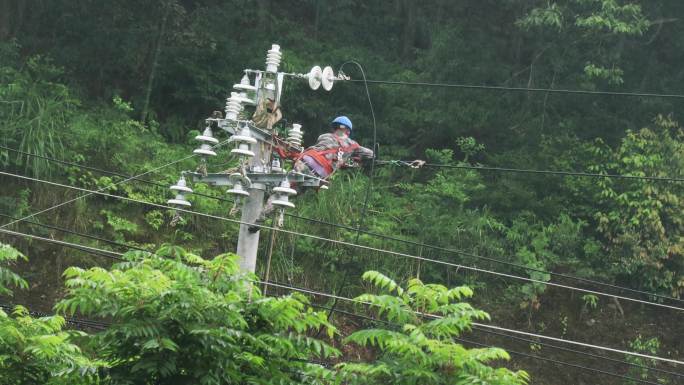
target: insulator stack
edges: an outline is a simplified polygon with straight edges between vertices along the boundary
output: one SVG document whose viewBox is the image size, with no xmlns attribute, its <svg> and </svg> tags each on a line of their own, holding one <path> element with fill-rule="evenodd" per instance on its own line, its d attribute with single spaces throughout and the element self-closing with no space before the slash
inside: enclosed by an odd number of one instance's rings
<svg viewBox="0 0 684 385">
<path fill-rule="evenodd" d="M 195 137 L 195 140 L 197 140 L 201 143 L 199 148 L 195 149 L 192 153 L 204 156 L 215 156 L 217 155 L 215 151 L 213 151 L 212 146 L 218 144 L 219 142 L 213 135 L 211 128 L 207 126 L 202 134 Z"/>
<path fill-rule="evenodd" d="M 302 138 L 304 133 L 301 130 L 301 126 L 302 125 L 294 123 L 288 133 L 287 142 L 291 145 L 297 147 L 301 147 L 302 145 Z"/>
<path fill-rule="evenodd" d="M 276 155 L 275 154 L 271 162 L 271 172 L 282 173 L 283 171 L 279 157 Z"/>
<path fill-rule="evenodd" d="M 266 72 L 277 73 L 279 65 L 281 60 L 282 54 L 280 51 L 280 46 L 276 44 L 273 44 L 271 49 L 267 52 L 266 63 Z"/>
<path fill-rule="evenodd" d="M 237 148 L 231 150 L 231 154 L 235 154 L 240 156 L 253 157 L 255 156 L 254 152 L 250 150 L 250 145 L 257 143 L 257 140 L 251 135 L 251 131 L 247 125 L 244 125 L 238 134 L 232 136 L 230 140 L 238 144 Z"/>
<path fill-rule="evenodd" d="M 185 179 L 182 175 L 176 184 L 170 187 L 171 190 L 176 193 L 175 198 L 167 201 L 167 204 L 180 207 L 190 207 L 191 203 L 184 197 L 194 191 L 188 187 Z"/>
<path fill-rule="evenodd" d="M 286 180 L 281 182 L 280 186 L 273 188 L 273 193 L 276 193 L 275 198 L 271 203 L 276 206 L 294 208 L 295 206 L 293 203 L 289 202 L 289 196 L 298 194 L 295 190 L 290 187 L 290 183 Z"/>
<path fill-rule="evenodd" d="M 256 105 L 256 100 L 254 99 L 257 87 L 251 84 L 249 77 L 246 73 L 241 80 L 240 84 L 236 84 L 232 87 L 239 92 L 239 96 L 242 100 L 241 102 L 245 104 L 252 105 Z"/>
<path fill-rule="evenodd" d="M 237 92 L 231 93 L 231 97 L 227 99 L 225 111 L 225 118 L 228 120 L 236 121 L 240 112 L 241 112 L 243 108 L 241 104 L 241 99 Z"/>
<path fill-rule="evenodd" d="M 227 193 L 238 196 L 238 198 L 242 196 L 246 197 L 250 195 L 248 191 L 245 190 L 243 183 L 249 184 L 249 179 L 243 176 L 239 173 L 232 173 L 229 178 L 233 185 L 231 189 L 227 190 Z"/>
</svg>

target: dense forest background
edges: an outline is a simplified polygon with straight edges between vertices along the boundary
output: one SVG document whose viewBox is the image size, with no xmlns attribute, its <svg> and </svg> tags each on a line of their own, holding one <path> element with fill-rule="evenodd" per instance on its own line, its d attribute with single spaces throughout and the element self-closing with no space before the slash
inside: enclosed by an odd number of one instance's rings
<svg viewBox="0 0 684 385">
<path fill-rule="evenodd" d="M 222 110 L 233 83 L 239 82 L 244 68 L 262 68 L 266 50 L 275 42 L 284 49 L 283 69 L 306 73 L 314 64 L 338 66 L 352 59 L 361 63 L 368 78 L 377 80 L 676 95 L 671 97 L 560 93 L 377 84 L 368 85 L 375 117 L 380 160 L 424 159 L 435 165 L 468 165 L 681 178 L 684 167 L 684 133 L 680 126 L 684 89 L 684 3 L 679 1 L 567 0 L 359 1 L 355 0 L 225 1 L 138 0 L 130 1 L 0 0 L 0 145 L 9 148 L 132 176 L 192 153 L 195 137 L 212 111 Z M 680 182 L 511 173 L 440 167 L 411 168 L 377 164 L 372 175 L 368 168 L 338 172 L 329 191 L 305 194 L 296 199 L 296 215 L 349 226 L 347 230 L 286 216 L 285 229 L 548 281 L 550 275 L 475 258 L 473 254 L 540 270 L 566 274 L 676 298 L 684 296 L 684 184 Z M 450 286 L 467 285 L 475 290 L 474 305 L 490 313 L 496 324 L 554 336 L 677 358 L 684 352 L 681 312 L 528 283 L 278 233 L 273 240 L 272 280 L 353 297 L 366 288 L 359 278 L 364 271 L 377 270 L 401 282 L 413 277 Z M 236 225 L 188 215 L 177 227 L 169 227 L 172 212 L 93 195 L 32 220 L 152 250 L 165 243 L 178 244 L 199 255 L 211 256 L 235 250 Z M 282 102 L 285 120 L 303 124 L 305 143 L 311 143 L 337 114 L 350 116 L 356 141 L 373 146 L 373 120 L 363 82 L 337 82 L 330 93 L 311 91 L 304 82 L 287 82 Z M 63 293 L 63 270 L 69 266 L 107 266 L 110 262 L 76 250 L 4 235 L 2 239 L 31 257 L 17 271 L 30 282 L 29 290 L 16 291 L 14 301 L 48 312 Z M 110 193 L 161 203 L 170 198 L 169 190 L 137 182 L 112 184 L 125 179 L 0 148 L 2 170 L 90 189 L 106 188 Z M 77 196 L 78 192 L 2 175 L 0 211 L 4 223 Z M 677 379 L 474 331 L 473 338 L 494 345 L 671 384 Z M 509 367 L 530 371 L 534 384 L 620 384 L 628 382 L 514 355 Z M 122 252 L 120 247 L 21 222 L 11 229 Z M 231 204 L 193 195 L 193 210 L 228 216 Z M 146 177 L 168 186 L 176 181 L 180 171 L 195 168 L 190 159 Z M 353 231 L 359 225 L 368 232 L 465 252 L 448 252 Z M 270 235 L 263 230 L 258 271 L 263 274 Z M 611 289 L 609 293 L 674 304 L 678 302 Z M 553 277 L 553 281 L 589 289 L 607 290 L 590 284 Z M 197 184 L 195 191 L 225 197 L 222 191 Z M 344 72 L 356 80 L 363 78 L 357 67 L 345 65 Z M 210 165 L 214 170 L 230 167 L 222 158 Z M 372 192 L 365 208 L 364 193 L 371 182 Z"/>
</svg>

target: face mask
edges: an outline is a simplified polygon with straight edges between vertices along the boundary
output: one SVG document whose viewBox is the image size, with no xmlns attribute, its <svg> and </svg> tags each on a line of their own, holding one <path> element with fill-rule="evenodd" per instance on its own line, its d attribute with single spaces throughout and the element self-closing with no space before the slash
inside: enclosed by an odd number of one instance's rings
<svg viewBox="0 0 684 385">
<path fill-rule="evenodd" d="M 335 130 L 337 131 L 335 132 L 338 137 L 346 137 L 347 135 L 346 136 L 346 131 L 342 129 L 337 129 L 339 130 Z"/>
</svg>

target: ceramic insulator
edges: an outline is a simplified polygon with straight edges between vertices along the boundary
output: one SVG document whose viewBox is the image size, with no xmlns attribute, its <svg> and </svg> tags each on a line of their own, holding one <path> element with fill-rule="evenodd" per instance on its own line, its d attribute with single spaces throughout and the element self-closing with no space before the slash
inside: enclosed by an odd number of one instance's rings
<svg viewBox="0 0 684 385">
<path fill-rule="evenodd" d="M 266 65 L 266 71 L 274 73 L 278 71 L 278 67 L 280 63 L 282 55 L 280 51 L 280 46 L 276 44 L 273 44 L 271 49 L 267 52 Z"/>
<path fill-rule="evenodd" d="M 301 147 L 302 143 L 303 131 L 301 131 L 301 125 L 299 124 L 293 124 L 292 129 L 290 129 L 288 133 L 287 142 L 294 146 L 299 147 Z"/>
<path fill-rule="evenodd" d="M 231 93 L 231 97 L 227 99 L 225 111 L 225 118 L 229 120 L 233 120 L 233 121 L 237 120 L 239 114 L 243 108 L 239 100 L 239 95 L 236 93 Z"/>
</svg>

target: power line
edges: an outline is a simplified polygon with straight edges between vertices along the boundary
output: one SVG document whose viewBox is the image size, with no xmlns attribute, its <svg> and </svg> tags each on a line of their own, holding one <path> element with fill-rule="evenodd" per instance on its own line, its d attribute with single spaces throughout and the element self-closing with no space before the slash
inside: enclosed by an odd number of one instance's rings
<svg viewBox="0 0 684 385">
<path fill-rule="evenodd" d="M 0 171 L 0 175 L 5 175 L 52 185 L 86 192 L 114 198 L 146 205 L 156 207 L 174 210 L 181 212 L 195 215 L 244 225 L 255 226 L 262 229 L 268 229 L 285 233 L 309 238 L 331 243 L 353 247 L 365 250 L 394 255 L 457 268 L 467 270 L 513 279 L 567 289 L 576 291 L 608 297 L 612 297 L 638 303 L 681 311 L 684 311 L 684 308 L 642 300 L 634 298 L 606 293 L 598 291 L 580 288 L 548 281 L 544 281 L 480 268 L 475 266 L 468 266 L 450 262 L 427 258 L 410 254 L 363 245 L 356 244 L 344 241 L 331 239 L 310 234 L 302 233 L 259 224 L 253 224 L 234 219 L 184 209 L 146 201 L 77 187 L 20 175 Z"/>
<path fill-rule="evenodd" d="M 422 163 L 419 167 L 409 166 L 413 163 L 411 161 L 393 160 L 378 160 L 377 164 L 387 164 L 392 165 L 407 166 L 415 168 L 426 167 L 475 170 L 499 172 L 538 174 L 567 176 L 601 178 L 625 179 L 634 180 L 645 180 L 663 182 L 684 182 L 684 178 L 668 177 L 642 176 L 636 175 L 606 174 L 555 170 L 518 169 L 514 168 L 492 167 L 484 166 L 462 165 L 437 164 L 433 163 Z"/>
<path fill-rule="evenodd" d="M 146 175 L 193 157 L 198 154 L 193 154 L 165 164 L 115 183 L 111 185 L 103 187 L 97 190 L 63 202 L 40 211 L 21 218 L 23 220 L 31 218 L 35 216 L 60 207 L 78 200 L 103 191 L 109 188 Z M 212 149 L 217 148 L 229 142 L 230 138 L 213 146 Z M 19 219 L 0 226 L 0 229 L 5 228 L 15 223 L 19 222 Z"/>
<path fill-rule="evenodd" d="M 446 248 L 389 236 L 361 229 L 360 226 L 354 227 L 300 216 L 285 212 L 287 216 L 311 222 L 328 225 L 357 232 L 357 234 L 362 233 L 376 237 L 426 248 L 458 254 L 522 269 L 592 284 L 653 297 L 680 302 L 684 302 L 684 300 L 678 298 L 644 291 L 607 283 L 596 280 L 543 270 L 498 259 L 479 255 L 461 250 Z M 168 188 L 167 185 L 111 171 L 64 161 L 58 159 L 26 152 L 0 145 L 1 149 L 16 152 L 28 156 L 33 156 L 48 160 L 110 175 L 114 175 L 139 181 L 159 187 Z M 506 171 L 516 172 L 559 173 L 567 176 L 572 172 L 540 170 L 526 170 L 471 166 L 454 166 L 435 164 L 424 164 L 429 166 Z M 619 178 L 638 178 L 642 179 L 647 177 L 601 174 L 579 173 L 585 176 L 597 176 Z M 195 195 L 217 200 L 223 202 L 234 203 L 233 200 L 197 192 L 192 192 Z M 397 164 L 410 166 L 410 162 L 402 161 L 374 161 L 380 164 Z M 669 179 L 673 178 L 662 178 L 656 180 Z M 681 179 L 672 179 L 676 182 Z"/>
<path fill-rule="evenodd" d="M 512 339 L 554 349 L 587 356 L 616 363 L 654 371 L 678 377 L 684 377 L 684 374 L 647 366 L 627 361 L 612 358 L 588 352 L 584 352 L 556 345 L 550 344 L 535 340 L 511 335 L 490 330 L 482 329 L 478 327 L 474 327 L 473 330 L 477 330 L 489 334 L 500 336 L 505 338 Z"/>
<path fill-rule="evenodd" d="M 675 364 L 680 364 L 684 365 L 684 362 L 633 352 L 626 351 L 569 340 L 505 328 L 473 322 L 472 325 L 483 328 L 487 328 L 544 339 L 549 339 L 554 341 L 602 350 L 645 358 L 657 361 L 669 362 Z M 113 252 L 92 247 L 65 242 L 23 233 L 0 229 L 1 233 L 25 237 L 59 244 L 65 246 L 77 248 L 86 251 L 94 253 L 109 253 L 121 257 L 124 253 Z M 310 289 L 302 288 L 271 282 L 267 282 L 256 280 L 255 283 L 278 287 L 297 291 L 317 296 L 339 299 L 344 301 L 372 306 L 373 304 L 342 296 L 315 291 Z M 438 319 L 443 317 L 430 314 L 415 312 L 419 316 Z"/>
<path fill-rule="evenodd" d="M 486 333 L 535 344 L 541 346 L 568 352 L 575 354 L 587 356 L 616 363 L 657 372 L 678 377 L 684 377 L 684 374 L 647 366 L 627 361 L 612 358 L 600 355 L 568 348 L 533 340 L 510 335 L 484 329 L 480 329 L 474 326 L 473 330 L 477 330 Z M 315 304 L 311 304 L 312 307 L 320 308 L 326 310 L 333 311 L 342 314 L 381 323 L 397 326 L 402 326 L 391 322 L 379 319 L 368 316 L 350 312 L 321 305 Z"/>
<path fill-rule="evenodd" d="M 556 360 L 545 357 L 510 350 L 505 348 L 508 353 L 525 357 L 551 362 L 562 365 L 570 366 L 582 370 L 594 372 L 610 376 L 656 385 L 657 383 L 622 375 L 617 373 L 580 365 L 563 361 Z M 557 349 L 569 351 L 581 355 L 586 355 L 605 360 L 628 365 L 680 377 L 684 377 L 684 374 L 675 373 L 655 368 L 632 363 L 626 361 L 618 360 L 593 354 L 546 344 L 537 342 L 532 340 L 527 340 L 545 346 L 549 346 Z M 312 307 L 335 312 L 348 316 L 397 327 L 401 327 L 401 325 L 372 317 L 342 310 L 316 304 L 311 304 Z M 452 337 L 457 341 L 483 347 L 492 348 L 495 346 L 469 340 L 458 337 Z"/>
<path fill-rule="evenodd" d="M 447 248 L 415 241 L 403 239 L 364 230 L 360 230 L 362 233 L 379 238 L 403 243 L 435 250 L 457 254 L 521 269 L 528 271 L 532 271 L 586 283 L 598 285 L 611 288 L 635 293 L 684 303 L 683 299 L 630 288 L 590 279 L 545 270 L 518 264 L 499 259 L 488 257 L 457 249 Z M 357 231 L 354 227 L 348 226 L 286 213 L 286 215 L 303 220 L 336 227 L 353 231 Z"/>
<path fill-rule="evenodd" d="M 143 179 L 138 176 L 133 176 L 113 171 L 103 169 L 91 166 L 83 165 L 77 163 L 66 161 L 56 158 L 38 154 L 26 152 L 21 150 L 0 145 L 0 149 L 17 153 L 31 157 L 35 157 L 61 164 L 86 170 L 119 177 L 144 183 L 153 186 L 168 189 L 169 185 L 153 181 L 147 179 Z M 232 200 L 227 199 L 198 192 L 193 192 L 194 195 L 215 199 L 221 201 L 233 203 Z"/>
<path fill-rule="evenodd" d="M 63 317 L 67 323 L 75 325 L 80 325 L 95 329 L 103 330 L 111 324 L 102 322 L 86 319 L 81 319 L 70 317 Z M 29 314 L 36 317 L 48 317 L 52 316 L 52 315 L 38 311 L 28 310 Z M 0 308 L 4 309 L 11 312 L 15 306 L 22 306 L 24 305 L 10 304 L 0 304 Z M 23 307 L 27 308 L 26 306 Z"/>
<path fill-rule="evenodd" d="M 637 92 L 598 91 L 582 90 L 560 89 L 533 88 L 521 87 L 496 86 L 450 83 L 413 82 L 382 80 L 367 80 L 352 79 L 348 80 L 343 80 L 354 83 L 365 82 L 372 84 L 377 84 L 426 87 L 451 88 L 470 89 L 519 92 L 534 92 L 564 94 L 591 95 L 615 96 L 638 97 L 648 97 L 670 99 L 684 99 L 684 95 L 676 94 L 643 93 Z"/>
<path fill-rule="evenodd" d="M 472 326 L 478 326 L 482 328 L 486 328 L 543 339 L 600 350 L 627 355 L 644 358 L 657 361 L 667 362 L 678 365 L 684 365 L 683 361 L 665 358 L 634 352 L 580 342 L 527 332 L 474 322 L 472 322 Z M 309 289 L 296 287 L 272 282 L 266 282 L 256 279 L 256 283 L 293 290 L 312 295 L 347 301 L 348 302 L 362 304 L 368 306 L 374 306 L 372 303 L 350 298 Z M 438 319 L 443 317 L 431 314 L 423 313 L 414 311 L 415 314 L 424 317 Z"/>
<path fill-rule="evenodd" d="M 104 257 L 116 260 L 122 260 L 123 253 L 105 250 L 88 246 L 47 238 L 25 233 L 17 232 L 0 228 L 0 233 L 3 233 L 9 235 L 22 237 L 39 240 L 60 245 L 63 246 L 91 253 Z"/>
<path fill-rule="evenodd" d="M 110 244 L 122 247 L 129 249 L 133 249 L 141 251 L 147 251 L 149 250 L 132 245 L 122 243 L 99 237 L 83 233 L 78 232 L 64 228 L 32 221 L 26 220 L 22 220 L 17 217 L 5 214 L 0 213 L 0 216 L 16 220 L 20 220 L 25 223 L 42 227 L 82 237 L 91 239 Z"/>
</svg>

